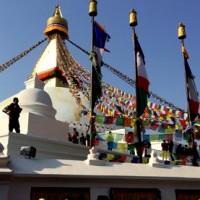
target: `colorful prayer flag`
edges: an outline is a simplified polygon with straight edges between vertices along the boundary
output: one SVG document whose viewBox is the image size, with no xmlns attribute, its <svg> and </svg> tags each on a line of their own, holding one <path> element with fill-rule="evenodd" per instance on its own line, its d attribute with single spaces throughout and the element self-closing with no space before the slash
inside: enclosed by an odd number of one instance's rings
<svg viewBox="0 0 200 200">
<path fill-rule="evenodd" d="M 122 117 L 117 117 L 116 120 L 116 125 L 119 126 L 123 126 L 124 124 L 124 118 Z"/>
<path fill-rule="evenodd" d="M 104 122 L 104 116 L 100 115 L 96 115 L 96 117 L 94 118 L 96 118 L 95 122 L 98 124 L 103 124 Z"/>
<path fill-rule="evenodd" d="M 105 116 L 105 120 L 104 123 L 107 124 L 114 124 L 115 120 L 115 118 L 110 116 Z"/>
</svg>

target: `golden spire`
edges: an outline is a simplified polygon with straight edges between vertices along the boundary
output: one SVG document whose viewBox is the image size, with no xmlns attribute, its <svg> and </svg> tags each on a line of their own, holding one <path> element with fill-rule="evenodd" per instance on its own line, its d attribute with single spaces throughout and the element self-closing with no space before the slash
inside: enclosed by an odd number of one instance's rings
<svg viewBox="0 0 200 200">
<path fill-rule="evenodd" d="M 60 9 L 60 7 L 61 6 L 57 5 L 54 12 L 53 16 L 48 19 L 47 22 L 47 26 L 45 30 L 44 29 L 44 34 L 48 36 L 49 37 L 55 33 L 58 32 L 65 38 L 63 39 L 67 39 L 69 38 L 68 33 L 68 23 L 66 19 L 64 17 L 63 19 L 62 13 Z"/>
</svg>

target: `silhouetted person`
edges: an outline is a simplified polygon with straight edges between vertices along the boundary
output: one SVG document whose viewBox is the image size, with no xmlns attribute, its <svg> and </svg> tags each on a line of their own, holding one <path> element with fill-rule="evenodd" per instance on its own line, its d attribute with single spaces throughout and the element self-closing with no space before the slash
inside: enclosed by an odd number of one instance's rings
<svg viewBox="0 0 200 200">
<path fill-rule="evenodd" d="M 86 133 L 86 146 L 90 146 L 90 134 Z"/>
<path fill-rule="evenodd" d="M 68 141 L 71 142 L 72 142 L 72 137 L 70 132 L 68 132 Z"/>
<path fill-rule="evenodd" d="M 150 158 L 151 156 L 151 143 L 148 141 L 145 145 L 145 157 Z"/>
<path fill-rule="evenodd" d="M 162 156 L 163 160 L 166 159 L 167 161 L 168 155 L 167 156 L 168 151 L 168 143 L 167 145 L 165 138 L 161 144 L 162 150 Z"/>
<path fill-rule="evenodd" d="M 193 166 L 198 166 L 197 160 L 199 157 L 199 155 L 197 149 L 197 144 L 196 141 L 193 145 L 193 159 L 192 160 Z"/>
<path fill-rule="evenodd" d="M 179 159 L 181 158 L 182 150 L 183 148 L 181 144 L 179 144 L 176 148 L 176 159 L 180 160 Z"/>
<path fill-rule="evenodd" d="M 77 128 L 73 128 L 71 138 L 72 136 L 72 143 L 78 144 L 79 141 L 78 140 L 79 134 L 77 130 L 75 129 Z"/>
<path fill-rule="evenodd" d="M 82 133 L 79 139 L 81 145 L 86 145 L 86 139 L 83 133 Z"/>
<path fill-rule="evenodd" d="M 168 142 L 168 148 L 171 160 L 174 161 L 173 152 L 173 148 L 174 144 L 172 140 L 171 140 L 169 141 Z"/>
<path fill-rule="evenodd" d="M 22 110 L 18 104 L 19 101 L 17 97 L 16 96 L 13 100 L 13 103 L 12 103 L 4 108 L 3 111 L 4 112 L 9 115 L 9 132 L 12 132 L 14 128 L 16 132 L 19 133 L 20 133 L 20 127 L 19 120 L 20 114 Z"/>
</svg>

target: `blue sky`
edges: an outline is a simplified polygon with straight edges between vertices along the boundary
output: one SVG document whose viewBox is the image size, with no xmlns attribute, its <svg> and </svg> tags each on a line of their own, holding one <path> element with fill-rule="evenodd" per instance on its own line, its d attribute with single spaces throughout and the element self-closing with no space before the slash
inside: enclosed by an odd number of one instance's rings
<svg viewBox="0 0 200 200">
<path fill-rule="evenodd" d="M 181 108 L 186 109 L 186 99 L 183 60 L 181 52 L 181 44 L 177 37 L 177 30 L 179 22 L 182 22 L 186 27 L 187 38 L 185 40 L 185 46 L 190 56 L 189 63 L 192 71 L 196 78 L 195 79 L 198 91 L 200 91 L 200 44 L 200 26 L 199 22 L 200 16 L 200 0 L 195 0 L 191 1 L 185 0 L 172 0 L 162 1 L 156 0 L 152 1 L 146 0 L 128 0 L 124 1 L 120 0 L 110 0 L 108 1 L 98 0 L 98 16 L 94 19 L 104 26 L 112 38 L 105 46 L 112 52 L 104 54 L 103 60 L 130 77 L 134 79 L 134 68 L 133 45 L 131 37 L 132 31 L 129 25 L 129 11 L 133 8 L 137 11 L 138 23 L 136 31 L 145 56 L 147 73 L 150 81 L 150 90 L 159 96 Z M 43 31 L 45 29 L 47 19 L 52 15 L 57 4 L 61 6 L 62 13 L 68 22 L 70 39 L 87 50 L 91 50 L 91 20 L 88 14 L 89 0 L 41 0 L 30 1 L 24 0 L 17 1 L 9 0 L 1 0 L 0 25 L 1 23 L 0 40 L 0 65 L 44 38 Z M 0 74 L 0 101 L 24 89 L 24 82 L 31 73 L 40 55 L 47 44 L 46 42 L 33 51 Z M 135 89 L 111 73 L 106 69 L 102 68 L 103 80 L 112 85 L 132 94 L 135 94 Z M 81 65 L 90 71 L 90 63 L 87 56 L 66 41 L 66 44 L 72 55 Z"/>
</svg>

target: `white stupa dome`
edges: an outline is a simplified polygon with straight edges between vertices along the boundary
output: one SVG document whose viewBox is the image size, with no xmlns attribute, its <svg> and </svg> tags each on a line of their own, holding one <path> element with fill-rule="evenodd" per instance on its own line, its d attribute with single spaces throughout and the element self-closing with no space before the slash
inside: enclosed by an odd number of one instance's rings
<svg viewBox="0 0 200 200">
<path fill-rule="evenodd" d="M 52 102 L 50 97 L 48 93 L 44 91 L 44 83 L 38 79 L 36 75 L 32 77 L 32 78 L 25 82 L 26 87 L 27 88 L 23 90 L 18 94 L 19 102 L 19 103 L 23 110 L 23 112 L 28 112 L 36 114 L 42 116 L 51 118 L 55 118 L 56 111 L 52 106 Z"/>
<path fill-rule="evenodd" d="M 45 106 L 52 106 L 52 102 L 49 95 L 43 90 L 36 88 L 29 88 L 24 90 L 23 90 L 19 93 L 20 105 L 22 105 L 29 104 L 29 105 L 33 104 L 37 104 Z"/>
</svg>

